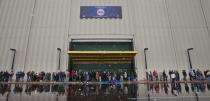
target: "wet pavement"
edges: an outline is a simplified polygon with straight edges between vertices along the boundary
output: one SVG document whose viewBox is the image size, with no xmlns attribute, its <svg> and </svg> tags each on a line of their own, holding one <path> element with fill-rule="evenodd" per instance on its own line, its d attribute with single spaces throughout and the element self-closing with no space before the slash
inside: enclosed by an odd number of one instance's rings
<svg viewBox="0 0 210 101">
<path fill-rule="evenodd" d="M 162 83 L 140 84 L 134 84 L 130 83 L 132 84 L 0 84 L 0 101 L 209 101 L 210 97 L 210 84 L 206 83 L 178 83 L 172 87 L 171 83 Z"/>
</svg>

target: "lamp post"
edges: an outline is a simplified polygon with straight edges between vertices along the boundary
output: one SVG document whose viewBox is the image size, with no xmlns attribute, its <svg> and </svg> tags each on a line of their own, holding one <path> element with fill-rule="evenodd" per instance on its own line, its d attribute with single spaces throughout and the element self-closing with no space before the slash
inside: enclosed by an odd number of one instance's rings
<svg viewBox="0 0 210 101">
<path fill-rule="evenodd" d="M 144 48 L 144 52 L 145 62 L 146 76 L 147 82 L 148 80 L 148 76 L 147 63 L 147 57 L 146 52 L 148 49 L 149 48 Z M 150 94 L 148 92 L 147 98 L 148 96 L 148 101 L 150 101 Z M 149 91 L 149 85 L 147 83 L 147 91 Z"/>
<path fill-rule="evenodd" d="M 13 56 L 11 68 L 11 71 L 13 71 L 14 67 L 15 56 L 16 54 L 16 49 L 9 48 L 11 49 L 9 50 L 13 52 Z"/>
<path fill-rule="evenodd" d="M 145 60 L 145 64 L 146 74 L 146 78 L 148 81 L 148 77 L 147 64 L 147 57 L 146 52 L 148 49 L 149 48 L 144 48 L 144 52 Z"/>
<path fill-rule="evenodd" d="M 192 48 L 188 48 L 187 50 L 188 58 L 190 66 L 190 69 L 192 69 L 192 65 L 190 55 L 189 51 L 194 49 Z"/>
<path fill-rule="evenodd" d="M 60 70 L 60 61 L 61 53 L 61 49 L 59 48 L 56 49 L 59 51 L 58 60 L 58 70 Z"/>
</svg>

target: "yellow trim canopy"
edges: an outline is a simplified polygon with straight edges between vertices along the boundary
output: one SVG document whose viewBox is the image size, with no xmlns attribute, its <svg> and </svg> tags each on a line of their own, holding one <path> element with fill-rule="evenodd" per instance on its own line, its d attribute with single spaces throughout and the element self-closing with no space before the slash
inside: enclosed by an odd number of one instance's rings
<svg viewBox="0 0 210 101">
<path fill-rule="evenodd" d="M 135 51 L 68 51 L 68 54 L 136 54 L 139 52 Z"/>
<path fill-rule="evenodd" d="M 73 61 L 129 61 L 133 59 L 134 57 L 138 52 L 136 51 L 69 51 L 67 52 Z"/>
</svg>

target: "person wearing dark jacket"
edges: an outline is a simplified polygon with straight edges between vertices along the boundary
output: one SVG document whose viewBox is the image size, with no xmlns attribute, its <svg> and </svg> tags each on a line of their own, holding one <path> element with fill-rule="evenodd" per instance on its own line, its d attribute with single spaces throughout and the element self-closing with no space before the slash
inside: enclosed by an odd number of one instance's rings
<svg viewBox="0 0 210 101">
<path fill-rule="evenodd" d="M 187 74 L 185 70 L 182 70 L 183 78 L 183 80 L 186 80 L 187 76 Z"/>
</svg>

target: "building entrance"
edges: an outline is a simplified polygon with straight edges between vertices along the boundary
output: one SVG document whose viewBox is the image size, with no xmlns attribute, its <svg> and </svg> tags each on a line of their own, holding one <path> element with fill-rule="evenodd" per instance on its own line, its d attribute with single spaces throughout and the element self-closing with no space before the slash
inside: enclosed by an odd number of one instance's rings
<svg viewBox="0 0 210 101">
<path fill-rule="evenodd" d="M 71 42 L 70 45 L 71 45 L 68 53 L 69 55 L 69 71 L 74 70 L 78 72 L 107 72 L 114 73 L 123 74 L 126 72 L 128 76 L 131 75 L 135 75 L 134 57 L 137 53 L 133 48 L 133 43 L 131 42 Z"/>
</svg>

